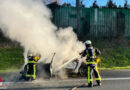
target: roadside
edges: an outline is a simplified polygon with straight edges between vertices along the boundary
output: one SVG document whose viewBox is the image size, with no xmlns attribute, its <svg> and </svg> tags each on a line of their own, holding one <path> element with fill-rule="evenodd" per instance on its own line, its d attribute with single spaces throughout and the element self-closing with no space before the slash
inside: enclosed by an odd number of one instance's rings
<svg viewBox="0 0 130 90">
<path fill-rule="evenodd" d="M 93 45 L 101 50 L 102 53 L 101 58 L 101 70 L 115 70 L 126 69 L 130 69 L 130 41 L 129 39 L 125 39 L 123 40 L 121 41 L 123 42 L 114 41 L 114 40 L 110 42 L 109 40 L 99 40 L 93 41 Z M 0 52 L 1 50 L 0 55 L 0 72 L 13 72 L 17 71 L 21 68 L 24 63 L 23 50 L 20 46 L 16 45 L 9 44 L 6 42 L 8 44 L 6 44 L 2 42 L 4 41 L 0 42 Z"/>
</svg>

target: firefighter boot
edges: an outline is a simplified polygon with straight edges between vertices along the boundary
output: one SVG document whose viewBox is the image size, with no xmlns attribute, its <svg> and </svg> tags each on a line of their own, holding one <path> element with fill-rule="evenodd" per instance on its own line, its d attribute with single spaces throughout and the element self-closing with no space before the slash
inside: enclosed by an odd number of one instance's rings
<svg viewBox="0 0 130 90">
<path fill-rule="evenodd" d="M 101 86 L 101 84 L 102 86 L 101 81 L 97 81 L 97 86 Z"/>
<path fill-rule="evenodd" d="M 93 87 L 93 83 L 91 81 L 89 84 L 88 82 L 88 87 Z"/>
</svg>

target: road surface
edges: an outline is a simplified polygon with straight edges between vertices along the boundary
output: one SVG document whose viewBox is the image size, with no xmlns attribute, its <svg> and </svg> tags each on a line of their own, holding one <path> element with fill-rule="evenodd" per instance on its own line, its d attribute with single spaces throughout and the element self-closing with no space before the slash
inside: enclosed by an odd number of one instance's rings
<svg viewBox="0 0 130 90">
<path fill-rule="evenodd" d="M 62 80 L 57 78 L 53 78 L 51 79 L 47 79 L 45 80 L 39 79 L 35 81 L 31 82 L 13 82 L 9 81 L 8 83 L 8 81 L 4 82 L 4 85 L 5 89 L 16 90 L 70 90 L 75 86 L 80 85 L 87 81 L 87 79 L 85 78 L 76 78 L 62 79 Z M 93 88 L 90 88 L 86 86 L 77 88 L 76 90 L 130 90 L 130 70 L 115 70 L 111 71 L 107 70 L 108 71 L 103 71 L 101 72 L 102 80 L 102 86 L 96 86 L 96 82 L 94 83 L 95 85 Z M 1 77 L 5 78 L 7 76 L 5 75 Z"/>
</svg>

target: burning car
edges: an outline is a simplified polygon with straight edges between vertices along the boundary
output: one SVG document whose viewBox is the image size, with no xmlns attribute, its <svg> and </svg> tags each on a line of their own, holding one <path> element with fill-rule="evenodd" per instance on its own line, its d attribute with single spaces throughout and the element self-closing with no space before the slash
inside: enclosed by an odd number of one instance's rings
<svg viewBox="0 0 130 90">
<path fill-rule="evenodd" d="M 74 60 L 70 62 L 61 69 L 64 70 L 67 76 L 70 77 L 87 77 L 87 66 L 78 60 Z M 37 68 L 37 77 L 41 77 L 45 79 L 46 78 L 57 77 L 58 74 L 54 74 L 52 73 L 52 69 L 51 64 L 53 63 L 45 63 L 47 64 L 43 63 L 38 63 Z M 25 78 L 26 68 L 26 64 L 25 67 L 23 71 L 21 72 L 21 76 L 19 80 L 24 79 Z"/>
</svg>

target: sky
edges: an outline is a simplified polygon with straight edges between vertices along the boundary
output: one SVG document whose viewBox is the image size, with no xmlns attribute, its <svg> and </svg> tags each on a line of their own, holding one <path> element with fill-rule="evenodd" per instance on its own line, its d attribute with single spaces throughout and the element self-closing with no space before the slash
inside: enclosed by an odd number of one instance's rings
<svg viewBox="0 0 130 90">
<path fill-rule="evenodd" d="M 83 5 L 84 3 L 86 7 L 88 7 L 92 6 L 92 5 L 95 0 L 83 0 Z M 97 4 L 100 6 L 105 6 L 107 4 L 108 0 L 97 0 Z M 114 4 L 115 2 L 117 6 L 122 5 L 120 6 L 124 6 L 125 0 L 113 0 Z M 61 3 L 66 3 L 64 2 L 69 3 L 71 3 L 74 7 L 75 5 L 75 1 L 77 0 L 61 0 Z M 126 0 L 128 1 L 128 4 L 130 4 L 130 0 Z"/>
</svg>

